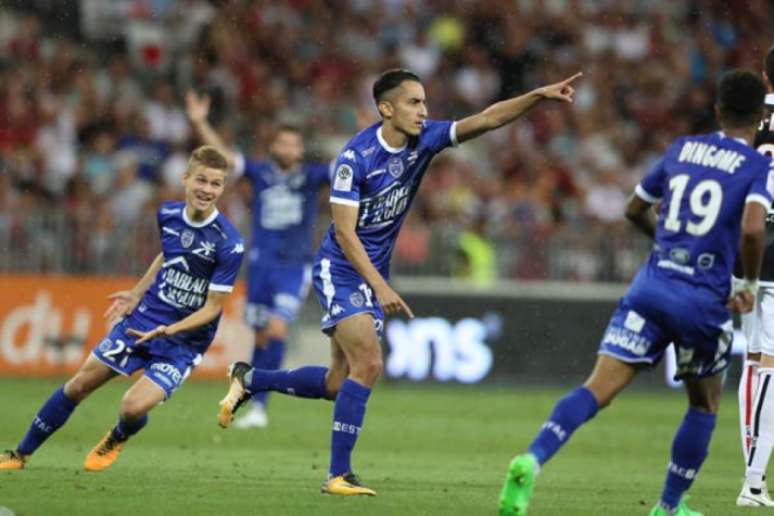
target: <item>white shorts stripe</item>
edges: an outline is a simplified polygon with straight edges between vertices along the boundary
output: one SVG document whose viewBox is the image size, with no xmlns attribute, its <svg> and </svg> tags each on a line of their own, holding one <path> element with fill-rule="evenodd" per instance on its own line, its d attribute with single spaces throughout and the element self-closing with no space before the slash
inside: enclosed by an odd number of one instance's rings
<svg viewBox="0 0 774 516">
<path fill-rule="evenodd" d="M 335 288 L 332 282 L 332 278 L 330 268 L 331 263 L 329 259 L 325 258 L 321 260 L 321 268 L 320 275 L 323 285 L 323 292 L 326 298 L 327 304 L 327 308 L 330 309 L 335 293 Z"/>
</svg>

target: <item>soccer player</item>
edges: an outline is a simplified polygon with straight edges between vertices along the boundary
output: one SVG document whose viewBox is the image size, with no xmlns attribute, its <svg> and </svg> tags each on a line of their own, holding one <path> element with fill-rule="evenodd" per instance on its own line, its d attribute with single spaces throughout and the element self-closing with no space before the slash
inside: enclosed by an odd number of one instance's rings
<svg viewBox="0 0 774 516">
<path fill-rule="evenodd" d="M 374 491 L 362 485 L 352 471 L 350 457 L 360 432 L 371 390 L 382 370 L 382 354 L 379 340 L 383 330 L 385 315 L 413 315 L 408 305 L 388 284 L 390 259 L 399 230 L 431 159 L 442 150 L 508 124 L 545 99 L 571 102 L 574 90 L 571 84 L 580 74 L 511 99 L 496 103 L 479 113 L 457 122 L 429 120 L 423 84 L 411 71 L 397 69 L 384 72 L 373 85 L 373 96 L 382 120 L 360 132 L 344 146 L 336 161 L 330 200 L 333 222 L 315 258 L 314 267 L 314 286 L 323 309 L 322 330 L 331 338 L 332 356 L 330 367 L 305 367 L 293 370 L 273 371 L 251 368 L 248 364 L 237 362 L 230 367 L 230 389 L 222 402 L 219 417 L 221 426 L 227 427 L 235 411 L 250 393 L 270 390 L 303 397 L 334 399 L 331 457 L 328 479 L 322 486 L 323 492 L 338 495 L 375 495 Z"/>
<path fill-rule="evenodd" d="M 149 410 L 171 396 L 200 362 L 215 334 L 225 298 L 232 289 L 242 261 L 244 245 L 239 233 L 217 209 L 216 204 L 224 189 L 229 163 L 214 147 L 204 146 L 193 151 L 184 178 L 185 202 L 163 203 L 157 214 L 162 250 L 133 289 L 112 294 L 113 303 L 104 314 L 109 321 L 117 321 L 106 338 L 99 343 L 72 378 L 54 392 L 37 413 L 28 431 L 16 448 L 0 454 L 0 469 L 22 469 L 33 453 L 56 431 L 63 426 L 76 407 L 95 390 L 119 374 L 127 376 L 142 368 L 145 373 L 127 391 L 122 399 L 118 422 L 87 455 L 84 466 L 87 471 L 103 471 L 117 459 L 127 440 L 147 424 Z"/>
<path fill-rule="evenodd" d="M 612 402 L 615 396 L 628 385 L 640 369 L 657 364 L 671 341 L 675 345 L 679 378 L 685 382 L 689 407 L 673 440 L 672 453 L 661 498 L 650 515 L 698 516 L 686 506 L 683 495 L 690 487 L 708 452 L 722 389 L 722 375 L 729 363 L 733 330 L 730 311 L 743 312 L 751 310 L 757 288 L 764 241 L 764 219 L 774 193 L 774 170 L 770 160 L 749 147 L 763 112 L 765 88 L 761 80 L 749 71 L 731 71 L 719 81 L 716 112 L 722 131 L 704 135 L 677 138 L 642 180 L 627 205 L 626 216 L 642 231 L 656 240 L 653 250 L 613 314 L 601 342 L 597 362 L 587 382 L 561 398 L 527 450 L 512 460 L 499 500 L 500 515 L 525 515 L 536 477 L 549 459 L 567 442 L 575 430 Z M 744 279 L 731 289 L 731 272 L 740 244 Z M 657 221 L 650 208 L 661 202 Z"/>
<path fill-rule="evenodd" d="M 771 380 L 774 373 L 774 239 L 770 238 L 774 230 L 774 226 L 770 220 L 766 226 L 768 236 L 761 274 L 760 286 L 753 311 L 742 316 L 742 328 L 747 341 L 747 354 L 739 386 L 739 410 L 743 451 L 746 467 L 745 481 L 736 502 L 738 506 L 757 506 L 774 507 L 774 501 L 770 498 L 765 481 L 765 475 L 774 442 L 774 398 L 771 394 Z M 774 155 L 774 89 L 771 82 L 774 77 L 774 45 L 768 51 L 764 59 L 763 79 L 769 92 L 765 99 L 766 109 L 765 115 L 758 128 L 754 143 L 758 151 L 770 157 Z"/>
<path fill-rule="evenodd" d="M 229 149 L 207 121 L 209 110 L 209 97 L 200 97 L 189 91 L 186 99 L 188 114 L 197 133 L 204 142 L 219 149 L 234 166 L 234 176 L 246 176 L 252 186 L 252 236 L 248 259 L 246 321 L 254 330 L 254 346 L 251 365 L 257 369 L 275 370 L 280 367 L 285 353 L 289 325 L 295 321 L 311 287 L 313 230 L 318 207 L 319 190 L 329 185 L 329 165 L 303 161 L 304 147 L 301 131 L 293 125 L 281 125 L 276 129 L 269 148 L 269 161 L 255 161 Z M 266 427 L 268 423 L 266 409 L 268 390 L 253 393 L 251 409 L 233 423 L 236 428 Z"/>
</svg>

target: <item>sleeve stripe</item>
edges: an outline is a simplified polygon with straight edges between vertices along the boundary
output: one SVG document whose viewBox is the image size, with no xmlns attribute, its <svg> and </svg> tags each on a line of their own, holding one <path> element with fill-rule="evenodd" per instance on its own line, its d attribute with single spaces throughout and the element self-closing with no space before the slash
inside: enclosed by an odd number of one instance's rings
<svg viewBox="0 0 774 516">
<path fill-rule="evenodd" d="M 235 153 L 234 161 L 233 178 L 237 178 L 242 176 L 244 174 L 246 161 L 244 155 L 240 152 Z"/>
<path fill-rule="evenodd" d="M 449 137 L 453 147 L 455 147 L 459 145 L 459 143 L 457 139 L 457 134 L 456 129 L 457 123 L 456 121 L 451 124 L 449 131 Z"/>
<path fill-rule="evenodd" d="M 772 202 L 766 196 L 756 193 L 752 193 L 747 196 L 744 203 L 756 202 L 761 204 L 768 209 L 772 206 Z"/>
<path fill-rule="evenodd" d="M 211 283 L 209 286 L 209 290 L 220 292 L 232 292 L 234 287 L 231 285 L 225 285 L 215 284 Z"/>
<path fill-rule="evenodd" d="M 635 189 L 635 194 L 643 200 L 647 202 L 655 204 L 662 199 L 653 195 L 649 193 L 643 188 L 641 184 L 638 184 Z"/>
<path fill-rule="evenodd" d="M 329 203 L 340 204 L 355 207 L 359 207 L 359 201 L 342 198 L 331 196 L 329 201 L 331 202 Z"/>
</svg>

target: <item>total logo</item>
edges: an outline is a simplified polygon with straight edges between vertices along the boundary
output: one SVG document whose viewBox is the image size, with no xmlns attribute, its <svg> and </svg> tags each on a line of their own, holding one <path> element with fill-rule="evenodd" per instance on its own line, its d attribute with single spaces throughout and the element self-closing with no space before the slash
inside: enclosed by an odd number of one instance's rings
<svg viewBox="0 0 774 516">
<path fill-rule="evenodd" d="M 440 381 L 455 381 L 463 383 L 476 383 L 485 378 L 493 367 L 493 354 L 489 344 L 501 336 L 502 320 L 498 314 L 488 314 L 481 318 L 466 318 L 453 322 L 441 317 L 421 318 L 405 321 L 395 319 L 388 322 L 386 328 L 386 340 L 388 351 L 385 370 L 388 377 L 397 378 L 405 377 L 414 381 L 433 379 Z"/>
</svg>

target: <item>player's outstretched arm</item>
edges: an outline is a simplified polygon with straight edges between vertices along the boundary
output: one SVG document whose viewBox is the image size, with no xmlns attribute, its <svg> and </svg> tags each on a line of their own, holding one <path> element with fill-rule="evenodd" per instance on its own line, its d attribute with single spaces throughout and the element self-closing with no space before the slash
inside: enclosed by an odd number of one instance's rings
<svg viewBox="0 0 774 516">
<path fill-rule="evenodd" d="M 131 313 L 137 305 L 154 280 L 163 263 L 163 254 L 159 253 L 153 261 L 144 275 L 131 290 L 114 292 L 107 297 L 113 301 L 104 314 L 105 319 L 112 323 L 114 321 Z"/>
<path fill-rule="evenodd" d="M 625 212 L 625 217 L 647 236 L 651 238 L 655 238 L 655 234 L 656 220 L 652 208 L 653 204 L 646 201 L 635 194 L 631 194 Z"/>
<path fill-rule="evenodd" d="M 198 328 L 212 321 L 222 312 L 224 301 L 228 293 L 210 290 L 205 303 L 202 307 L 185 318 L 170 325 L 161 325 L 147 332 L 143 332 L 132 329 L 127 329 L 127 334 L 138 337 L 136 344 L 140 344 L 159 336 L 168 336 Z"/>
<path fill-rule="evenodd" d="M 745 208 L 742 219 L 741 228 L 740 257 L 744 275 L 743 281 L 735 283 L 727 305 L 729 309 L 738 313 L 746 313 L 752 310 L 754 303 L 754 299 L 758 289 L 758 282 L 765 245 L 765 219 L 768 207 L 758 202 L 747 202 Z"/>
<path fill-rule="evenodd" d="M 189 90 L 186 95 L 186 111 L 197 135 L 204 144 L 213 146 L 222 154 L 227 158 L 230 167 L 233 168 L 236 158 L 235 153 L 227 146 L 223 140 L 210 124 L 207 119 L 210 107 L 210 99 L 208 95 L 199 96 L 194 92 Z"/>
<path fill-rule="evenodd" d="M 521 96 L 498 102 L 488 107 L 479 113 L 460 120 L 456 126 L 456 140 L 461 143 L 508 124 L 520 117 L 542 100 L 550 99 L 573 103 L 574 90 L 571 83 L 582 76 L 580 72 L 562 81 L 538 88 Z"/>
<path fill-rule="evenodd" d="M 332 213 L 336 239 L 345 256 L 355 269 L 373 289 L 377 299 L 386 315 L 395 315 L 402 312 L 410 318 L 414 317 L 413 313 L 406 303 L 389 285 L 372 263 L 356 232 L 358 208 L 338 203 L 331 203 Z"/>
</svg>

